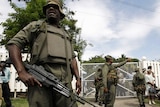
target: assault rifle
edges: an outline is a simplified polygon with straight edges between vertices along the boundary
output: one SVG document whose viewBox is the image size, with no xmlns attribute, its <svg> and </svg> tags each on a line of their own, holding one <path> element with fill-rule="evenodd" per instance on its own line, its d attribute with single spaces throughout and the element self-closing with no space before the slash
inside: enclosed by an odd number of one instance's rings
<svg viewBox="0 0 160 107">
<path fill-rule="evenodd" d="M 85 102 L 93 106 L 93 107 L 97 107 L 96 106 L 85 99 L 72 92 L 71 90 L 60 82 L 57 77 L 56 77 L 52 74 L 46 71 L 43 67 L 43 66 L 32 65 L 25 63 L 25 65 L 24 63 L 25 67 L 29 73 L 33 76 L 45 86 L 48 87 L 53 87 L 53 91 L 54 90 L 58 92 L 66 97 L 69 97 L 67 98 L 71 97 L 71 94 L 73 94 L 73 96 L 77 99 L 75 100 L 81 103 L 81 104 L 85 104 Z M 70 107 L 72 107 L 72 106 L 74 102 L 73 101 L 70 105 Z"/>
</svg>

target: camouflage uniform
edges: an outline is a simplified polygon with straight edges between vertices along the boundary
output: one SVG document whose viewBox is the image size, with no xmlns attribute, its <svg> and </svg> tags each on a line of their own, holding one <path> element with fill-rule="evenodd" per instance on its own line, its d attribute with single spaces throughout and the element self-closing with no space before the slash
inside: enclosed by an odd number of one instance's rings
<svg viewBox="0 0 160 107">
<path fill-rule="evenodd" d="M 53 26 L 50 24 L 45 20 L 43 20 L 39 30 L 36 33 L 35 30 L 37 30 L 36 26 L 39 21 L 36 21 L 32 22 L 25 27 L 15 35 L 15 37 L 11 39 L 8 43 L 8 45 L 10 45 L 14 44 L 20 48 L 21 49 L 25 48 L 23 47 L 29 44 L 31 49 L 31 64 L 33 64 L 42 65 L 47 71 L 52 73 L 66 86 L 70 89 L 72 90 L 71 83 L 72 76 L 71 73 L 71 69 L 67 67 L 67 58 L 69 61 L 69 65 L 72 63 L 70 62 L 74 56 L 73 55 L 71 40 L 67 33 L 60 27 L 61 26 L 57 27 Z M 29 107 L 69 107 L 73 100 L 73 102 L 74 102 L 72 107 L 77 107 L 77 105 L 75 102 L 75 98 L 72 96 L 68 98 L 62 95 L 50 88 L 43 86 L 42 87 L 36 86 L 29 86 L 28 89 L 28 97 Z M 53 5 L 57 5 L 59 9 L 61 15 L 61 19 L 63 19 L 64 15 L 61 9 L 62 8 L 60 3 L 59 0 L 48 0 L 47 4 L 43 7 L 43 11 L 45 15 L 46 14 L 46 10 L 48 7 L 46 6 Z M 38 37 L 35 39 L 34 35 Z"/>
<path fill-rule="evenodd" d="M 103 80 L 104 88 L 107 88 L 109 93 L 110 94 L 105 99 L 104 103 L 105 101 L 105 107 L 113 107 L 114 105 L 116 93 L 116 87 L 118 80 L 117 71 L 116 73 L 116 68 L 121 66 L 125 64 L 127 61 L 127 60 L 120 63 L 116 65 L 114 65 L 110 64 L 107 60 L 112 60 L 114 59 L 110 56 L 108 55 L 104 58 L 106 59 L 106 63 L 104 64 L 102 68 L 102 72 Z M 109 99 L 108 97 L 109 96 Z"/>
<path fill-rule="evenodd" d="M 96 91 L 95 95 L 96 103 L 98 100 L 100 106 L 101 104 L 102 106 L 103 100 L 103 93 L 104 89 L 103 88 L 104 84 L 103 86 L 102 75 L 102 69 L 98 69 L 96 73 L 95 74 L 95 87 Z"/>
<path fill-rule="evenodd" d="M 138 100 L 140 105 L 140 107 L 145 107 L 144 99 L 145 89 L 146 89 L 145 84 L 145 78 L 143 74 L 141 73 L 140 72 L 138 67 L 135 71 L 136 73 L 133 77 L 133 81 L 132 82 L 135 92 L 136 90 Z"/>
</svg>

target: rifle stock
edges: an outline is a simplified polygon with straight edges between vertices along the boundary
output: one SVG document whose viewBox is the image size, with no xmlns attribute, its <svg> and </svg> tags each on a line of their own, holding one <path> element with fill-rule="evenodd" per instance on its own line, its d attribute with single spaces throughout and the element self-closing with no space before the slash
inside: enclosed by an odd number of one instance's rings
<svg viewBox="0 0 160 107">
<path fill-rule="evenodd" d="M 61 81 L 59 81 L 57 77 L 56 77 L 52 74 L 46 71 L 42 66 L 32 65 L 25 63 L 24 65 L 28 72 L 33 76 L 45 86 L 48 87 L 53 87 L 53 91 L 54 90 L 65 96 L 69 98 L 69 96 L 70 98 L 72 93 L 76 99 L 76 101 L 80 102 L 81 104 L 85 104 L 85 102 L 93 106 L 93 107 L 97 107 L 96 106 L 85 99 L 72 92 L 69 88 L 62 84 Z"/>
</svg>

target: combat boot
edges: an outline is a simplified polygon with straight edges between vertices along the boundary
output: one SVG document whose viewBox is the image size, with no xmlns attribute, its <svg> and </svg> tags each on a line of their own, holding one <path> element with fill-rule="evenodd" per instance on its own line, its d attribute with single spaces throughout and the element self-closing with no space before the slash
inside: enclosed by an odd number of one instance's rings
<svg viewBox="0 0 160 107">
<path fill-rule="evenodd" d="M 107 104 L 105 104 L 105 107 L 107 107 Z"/>
<path fill-rule="evenodd" d="M 98 102 L 98 98 L 95 98 L 95 102 Z"/>
<path fill-rule="evenodd" d="M 102 106 L 103 105 L 102 102 L 99 102 L 99 105 Z"/>
<path fill-rule="evenodd" d="M 145 105 L 144 104 L 140 104 L 140 107 L 145 107 Z"/>
<path fill-rule="evenodd" d="M 145 103 L 143 101 L 143 107 L 145 107 Z"/>
</svg>

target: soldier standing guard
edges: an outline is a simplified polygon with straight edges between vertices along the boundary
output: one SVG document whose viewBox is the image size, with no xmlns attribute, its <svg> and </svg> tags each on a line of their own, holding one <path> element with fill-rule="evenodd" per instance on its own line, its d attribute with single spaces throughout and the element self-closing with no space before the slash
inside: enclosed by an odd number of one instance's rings
<svg viewBox="0 0 160 107">
<path fill-rule="evenodd" d="M 104 90 L 103 85 L 104 87 L 102 79 L 102 69 L 99 68 L 95 74 L 95 82 L 94 80 L 95 84 L 94 82 L 96 90 L 95 97 L 95 101 L 97 102 L 98 101 L 100 106 L 102 106 L 104 98 L 103 100 L 103 94 Z"/>
<path fill-rule="evenodd" d="M 135 71 L 136 73 L 133 77 L 133 81 L 132 82 L 135 92 L 136 90 L 138 100 L 140 105 L 140 107 L 145 107 L 144 98 L 146 88 L 145 83 L 145 77 L 144 76 L 140 71 L 138 67 Z"/>
<path fill-rule="evenodd" d="M 102 70 L 102 74 L 103 78 L 102 81 L 103 79 L 104 88 L 104 92 L 108 94 L 105 95 L 107 95 L 104 102 L 105 103 L 105 107 L 114 107 L 115 98 L 116 94 L 116 87 L 118 80 L 117 71 L 116 73 L 116 68 L 121 66 L 125 64 L 126 62 L 130 61 L 130 59 L 126 59 L 126 60 L 118 64 L 114 65 L 112 65 L 113 61 L 113 59 L 110 55 L 106 55 L 108 56 L 105 56 L 106 63 L 103 65 Z"/>
<path fill-rule="evenodd" d="M 46 87 L 40 83 L 37 79 L 27 72 L 23 63 L 22 59 L 21 50 L 25 48 L 25 46 L 29 46 L 31 50 L 31 57 L 30 64 L 35 64 L 44 67 L 46 71 L 51 73 L 55 76 L 67 87 L 72 90 L 71 83 L 72 77 L 72 73 L 76 78 L 76 88 L 77 94 L 79 94 L 81 90 L 81 86 L 79 74 L 75 57 L 73 53 L 72 43 L 72 39 L 60 25 L 60 23 L 59 23 L 65 16 L 62 10 L 62 3 L 58 0 L 47 0 L 46 4 L 43 8 L 43 13 L 45 14 L 46 18 L 47 19 L 42 20 L 34 21 L 29 24 L 17 33 L 7 44 L 8 49 L 11 60 L 17 72 L 20 79 L 28 88 L 28 97 L 29 107 L 70 107 L 72 103 L 72 107 L 77 107 L 76 101 L 74 97 L 72 95 L 68 98 L 62 95 L 56 91 L 51 87 Z"/>
</svg>

